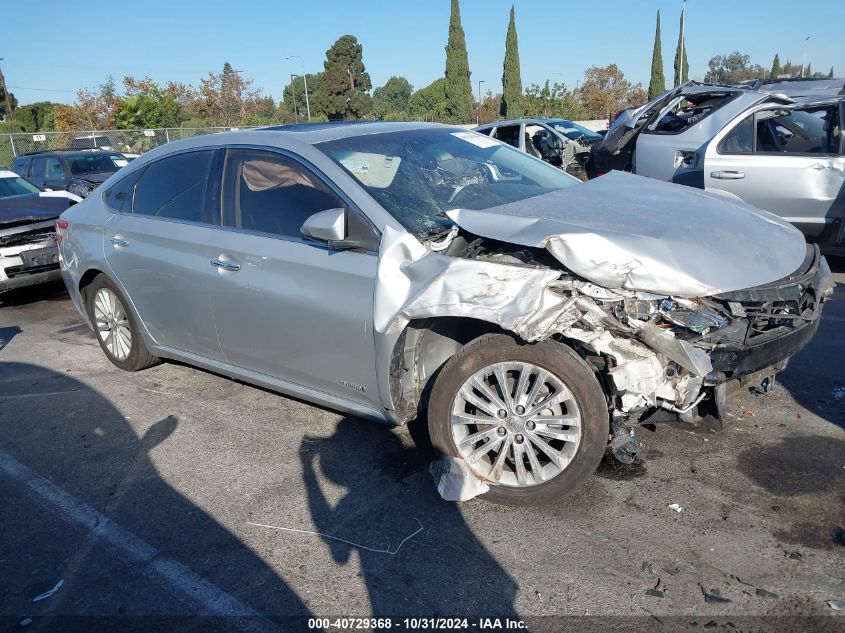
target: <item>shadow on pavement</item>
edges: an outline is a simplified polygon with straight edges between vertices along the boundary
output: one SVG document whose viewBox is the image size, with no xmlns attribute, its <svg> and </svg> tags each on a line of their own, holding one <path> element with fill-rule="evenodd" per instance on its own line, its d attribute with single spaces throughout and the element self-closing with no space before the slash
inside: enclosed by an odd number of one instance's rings
<svg viewBox="0 0 845 633">
<path fill-rule="evenodd" d="M 0 468 L 0 493 L 4 506 L 0 529 L 0 619 L 17 623 L 22 617 L 34 617 L 33 630 L 39 630 L 39 616 L 69 618 L 58 622 L 40 621 L 48 628 L 77 629 L 70 617 L 92 616 L 81 629 L 109 630 L 229 630 L 229 620 L 153 619 L 207 614 L 215 592 L 199 598 L 190 588 L 161 580 L 171 572 L 175 561 L 255 611 L 273 616 L 308 616 L 308 608 L 278 574 L 225 527 L 160 477 L 150 455 L 176 431 L 180 421 L 172 415 L 146 426 L 139 438 L 118 409 L 102 395 L 70 376 L 26 363 L 0 363 L 0 455 L 7 465 L 15 460 L 107 518 L 157 551 L 152 563 L 135 560 L 104 534 L 93 536 L 98 528 L 69 519 L 61 510 L 61 496 L 41 496 L 26 480 Z M 54 586 L 59 578 L 65 585 L 51 598 L 33 604 L 32 598 Z M 122 616 L 109 626 L 102 617 Z"/>
<path fill-rule="evenodd" d="M 63 301 L 69 299 L 64 283 L 60 280 L 47 283 L 41 284 L 0 293 L 0 309 L 6 306 L 24 305 L 41 301 Z"/>
<path fill-rule="evenodd" d="M 516 583 L 468 527 L 457 505 L 441 500 L 429 476 L 410 476 L 426 470 L 430 455 L 416 448 L 404 446 L 394 431 L 367 421 L 344 418 L 330 438 L 305 438 L 299 450 L 313 523 L 319 532 L 364 545 L 358 546 L 323 537 L 335 563 L 345 566 L 356 551 L 372 607 L 373 617 L 403 614 L 426 616 L 516 616 L 514 602 Z M 321 485 L 324 480 L 344 489 L 341 499 L 331 504 Z M 399 486 L 399 495 L 379 500 L 379 492 L 392 483 Z M 403 539 L 418 530 L 422 524 L 423 531 L 406 541 L 395 555 L 370 549 L 395 551 Z M 390 542 L 373 542 L 373 534 L 379 534 Z"/>
</svg>

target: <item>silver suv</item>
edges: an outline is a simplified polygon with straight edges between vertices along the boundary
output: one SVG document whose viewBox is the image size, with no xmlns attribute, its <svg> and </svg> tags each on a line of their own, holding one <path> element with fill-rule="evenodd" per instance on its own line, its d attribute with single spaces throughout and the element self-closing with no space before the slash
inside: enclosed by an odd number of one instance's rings
<svg viewBox="0 0 845 633">
<path fill-rule="evenodd" d="M 813 82 L 786 82 L 764 86 L 765 92 L 746 88 L 692 84 L 680 87 L 637 109 L 621 113 L 604 139 L 592 148 L 593 159 L 598 175 L 617 168 L 653 178 L 692 186 L 739 199 L 776 214 L 794 224 L 808 237 L 832 254 L 845 254 L 845 137 L 841 132 L 845 111 L 845 98 L 839 93 L 843 80 L 838 80 L 838 88 L 826 90 L 819 88 L 814 96 L 796 96 L 800 93 L 813 94 Z M 791 96 L 771 90 L 788 90 Z"/>
<path fill-rule="evenodd" d="M 318 124 L 216 134 L 175 142 L 148 152 L 105 183 L 95 194 L 63 214 L 58 224 L 62 273 L 75 305 L 92 327 L 108 360 L 124 370 L 141 370 L 165 358 L 178 360 L 346 412 L 396 425 L 426 415 L 433 444 L 473 477 L 489 484 L 488 500 L 516 505 L 550 501 L 572 490 L 595 469 L 608 446 L 617 459 L 630 463 L 638 449 L 635 429 L 662 416 L 690 420 L 697 414 L 722 415 L 725 397 L 741 385 L 771 377 L 816 333 L 822 304 L 833 285 L 825 260 L 787 223 L 770 214 L 702 192 L 620 173 L 584 183 L 511 147 L 471 131 L 431 123 L 375 123 Z"/>
</svg>

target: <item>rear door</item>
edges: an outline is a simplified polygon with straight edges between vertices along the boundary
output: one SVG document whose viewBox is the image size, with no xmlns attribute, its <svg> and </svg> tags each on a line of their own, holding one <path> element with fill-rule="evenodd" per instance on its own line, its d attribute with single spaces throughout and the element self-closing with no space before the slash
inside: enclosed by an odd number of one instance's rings
<svg viewBox="0 0 845 633">
<path fill-rule="evenodd" d="M 46 157 L 42 156 L 35 156 L 31 162 L 27 171 L 26 177 L 40 188 L 44 188 L 44 181 L 46 162 Z"/>
<path fill-rule="evenodd" d="M 224 222 L 228 228 L 214 256 L 222 263 L 215 273 L 211 297 L 221 347 L 229 363 L 380 409 L 377 392 L 373 327 L 373 307 L 377 253 L 331 249 L 327 244 L 305 238 L 299 229 L 309 216 L 326 209 L 346 207 L 351 215 L 368 222 L 322 175 L 292 155 L 261 149 L 229 149 L 225 160 L 223 194 Z"/>
<path fill-rule="evenodd" d="M 219 179 L 211 175 L 219 171 L 218 157 L 223 156 L 221 151 L 205 149 L 171 155 L 151 163 L 144 170 L 131 172 L 105 193 L 105 201 L 117 212 L 104 228 L 106 259 L 115 279 L 120 283 L 154 341 L 159 345 L 217 360 L 222 359 L 210 303 L 210 284 L 216 281 L 217 273 L 211 262 L 220 249 L 221 233 L 220 226 Z"/>
<path fill-rule="evenodd" d="M 772 107 L 760 108 L 748 115 L 734 121 L 707 146 L 704 156 L 704 175 L 705 189 L 726 191 L 760 208 L 777 214 L 796 225 L 810 237 L 820 237 L 830 225 L 841 223 L 845 212 L 845 158 L 840 154 L 841 129 L 839 104 L 799 107 Z"/>
</svg>

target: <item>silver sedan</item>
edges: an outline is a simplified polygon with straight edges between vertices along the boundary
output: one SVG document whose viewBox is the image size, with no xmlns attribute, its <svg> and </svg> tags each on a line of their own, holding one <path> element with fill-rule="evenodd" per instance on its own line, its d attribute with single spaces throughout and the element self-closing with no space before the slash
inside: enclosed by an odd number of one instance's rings
<svg viewBox="0 0 845 633">
<path fill-rule="evenodd" d="M 94 195 L 62 214 L 57 226 L 62 273 L 75 305 L 95 333 L 106 356 L 117 367 L 135 372 L 165 359 L 175 359 L 353 414 L 397 425 L 426 415 L 433 444 L 492 501 L 513 504 L 545 503 L 573 490 L 595 469 L 607 449 L 621 462 L 632 462 L 639 449 L 635 429 L 662 416 L 686 421 L 703 414 L 722 415 L 725 398 L 739 385 L 772 377 L 815 334 L 820 310 L 832 287 L 826 262 L 792 226 L 769 213 L 696 190 L 617 172 L 584 185 L 556 168 L 487 136 L 441 124 L 373 123 L 292 126 L 210 135 L 172 143 L 148 152 L 105 182 Z"/>
</svg>

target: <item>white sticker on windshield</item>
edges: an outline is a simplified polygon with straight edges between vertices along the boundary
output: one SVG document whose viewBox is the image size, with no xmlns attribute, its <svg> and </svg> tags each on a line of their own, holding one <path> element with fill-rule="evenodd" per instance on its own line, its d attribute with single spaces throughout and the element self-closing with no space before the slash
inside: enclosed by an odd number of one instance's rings
<svg viewBox="0 0 845 633">
<path fill-rule="evenodd" d="M 340 160 L 341 164 L 347 168 L 351 172 L 356 175 L 369 173 L 369 162 L 362 160 L 346 158 Z"/>
<path fill-rule="evenodd" d="M 122 167 L 127 165 L 128 164 L 128 160 L 124 159 L 113 159 L 114 164 L 118 167 Z"/>
<path fill-rule="evenodd" d="M 499 146 L 499 142 L 484 135 L 477 133 L 468 131 L 466 132 L 453 132 L 452 135 L 468 142 L 481 148 L 487 148 Z"/>
</svg>

